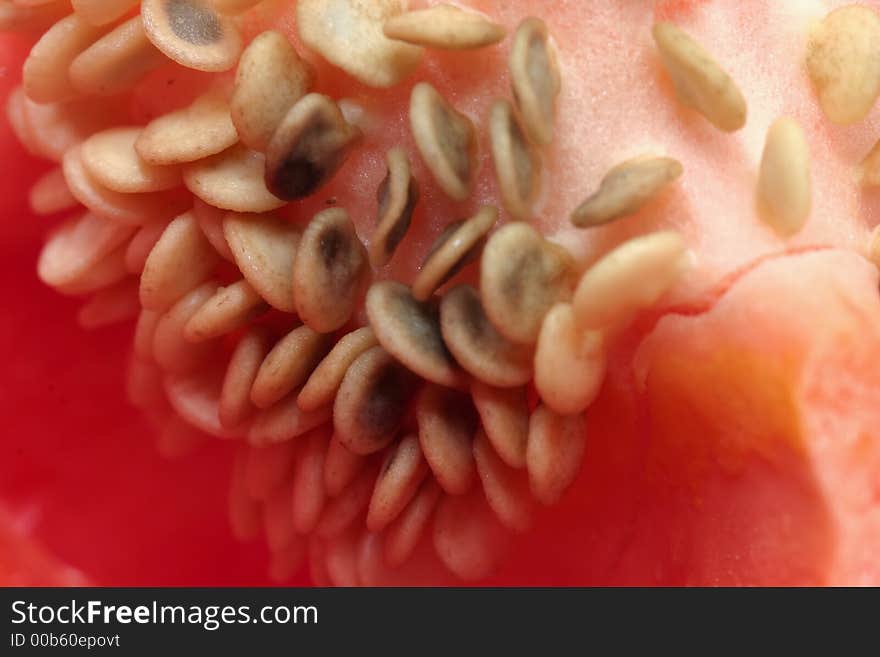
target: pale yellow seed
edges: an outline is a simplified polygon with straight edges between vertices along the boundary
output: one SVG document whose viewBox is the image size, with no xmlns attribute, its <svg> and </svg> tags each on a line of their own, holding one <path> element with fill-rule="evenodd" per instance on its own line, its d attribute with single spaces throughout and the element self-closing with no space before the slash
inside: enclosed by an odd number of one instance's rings
<svg viewBox="0 0 880 657">
<path fill-rule="evenodd" d="M 535 385 L 539 394 L 546 405 L 559 414 L 566 415 L 582 412 L 594 401 L 599 392 L 604 379 L 606 364 L 604 337 L 601 332 L 593 331 L 584 332 L 577 326 L 571 304 L 561 303 L 551 308 L 544 319 L 535 354 Z"/>
<path fill-rule="evenodd" d="M 73 86 L 68 71 L 70 64 L 76 57 L 105 33 L 108 29 L 89 24 L 74 13 L 60 20 L 47 30 L 33 47 L 24 63 L 22 71 L 23 86 L 28 97 L 37 103 L 48 103 L 67 100 L 76 96 L 77 92 Z"/>
<path fill-rule="evenodd" d="M 223 220 L 223 232 L 228 246 L 242 274 L 260 295 L 274 307 L 284 312 L 291 313 L 295 312 L 293 285 L 293 270 L 300 233 L 296 227 L 280 219 L 267 215 L 229 213 Z"/>
<path fill-rule="evenodd" d="M 498 215 L 497 209 L 491 206 L 484 206 L 472 217 L 463 221 L 449 224 L 432 246 L 412 284 L 412 294 L 416 300 L 424 302 L 431 298 L 435 291 L 452 277 L 463 267 L 478 256 L 486 235 L 496 222 Z"/>
<path fill-rule="evenodd" d="M 197 220 L 191 212 L 187 212 L 170 222 L 147 258 L 141 278 L 140 296 L 142 305 L 149 310 L 164 310 L 208 278 L 220 260 L 200 229 Z"/>
<path fill-rule="evenodd" d="M 184 169 L 183 178 L 187 187 L 191 192 L 210 205 L 218 208 L 240 212 L 264 213 L 281 207 L 286 203 L 269 192 L 264 181 L 265 157 L 262 153 L 250 150 L 241 145 L 237 145 L 217 155 L 191 164 Z"/>
<path fill-rule="evenodd" d="M 756 198 L 756 203 L 759 216 L 781 236 L 789 236 L 799 231 L 806 222 L 811 210 L 811 181 L 809 148 L 803 130 L 794 119 L 783 117 L 774 122 L 768 131 L 759 171 Z"/>
<path fill-rule="evenodd" d="M 310 66 L 302 60 L 284 35 L 276 31 L 266 31 L 255 38 L 247 47 L 240 58 L 235 80 L 235 85 L 230 105 L 232 119 L 243 143 L 254 150 L 265 152 L 275 130 L 289 109 L 308 91 L 314 80 L 314 74 Z"/>
<path fill-rule="evenodd" d="M 196 161 L 221 152 L 234 145 L 238 140 L 238 135 L 231 119 L 229 105 L 222 93 L 215 91 L 200 96 L 191 105 L 159 117 L 146 126 L 137 140 L 135 147 L 143 160 L 156 165 L 165 165 Z"/>
<path fill-rule="evenodd" d="M 490 113 L 490 134 L 493 158 L 501 196 L 505 208 L 515 219 L 526 220 L 531 216 L 533 206 L 540 190 L 541 161 L 537 152 L 531 145 L 519 120 L 514 113 L 513 106 L 506 100 L 498 100 L 492 106 Z"/>
<path fill-rule="evenodd" d="M 571 220 L 574 225 L 581 227 L 595 226 L 607 223 L 634 213 L 651 201 L 684 172 L 680 162 L 672 158 L 664 157 L 644 156 L 624 161 L 610 169 L 603 178 L 597 191 L 587 199 L 572 213 Z"/>
<path fill-rule="evenodd" d="M 615 328 L 632 317 L 635 312 L 652 306 L 676 283 L 690 264 L 690 256 L 686 245 L 680 235 L 673 231 L 660 231 L 629 240 L 607 254 L 585 272 L 577 287 L 572 304 L 577 323 L 584 330 L 598 330 Z"/>
<path fill-rule="evenodd" d="M 109 221 L 123 224 L 140 226 L 157 220 L 166 219 L 184 210 L 189 201 L 185 196 L 174 191 L 151 193 L 121 193 L 110 190 L 97 182 L 89 173 L 82 162 L 81 150 L 78 146 L 70 149 L 65 155 L 62 164 L 65 179 L 72 195 L 95 214 Z"/>
<path fill-rule="evenodd" d="M 80 279 L 105 258 L 125 243 L 131 236 L 135 229 L 110 223 L 90 213 L 67 221 L 52 232 L 38 259 L 37 272 L 41 281 L 52 287 L 67 287 Z"/>
<path fill-rule="evenodd" d="M 737 131 L 745 125 L 747 114 L 746 101 L 736 83 L 707 51 L 676 25 L 665 21 L 654 24 L 653 35 L 665 67 L 673 82 L 678 100 L 683 104 L 696 110 L 714 125 L 725 132 Z"/>
<path fill-rule="evenodd" d="M 93 135 L 82 144 L 81 149 L 82 162 L 88 172 L 100 184 L 113 191 L 124 193 L 139 193 L 160 191 L 172 189 L 182 184 L 182 177 L 179 167 L 171 166 L 157 166 L 145 162 L 135 149 L 135 144 L 143 130 L 138 127 L 120 127 L 103 131 Z"/>
<path fill-rule="evenodd" d="M 213 297 L 189 320 L 184 329 L 184 335 L 190 342 L 198 342 L 227 334 L 248 324 L 252 319 L 268 309 L 268 305 L 246 280 L 242 279 L 225 287 L 219 288 Z"/>
<path fill-rule="evenodd" d="M 522 116 L 524 127 L 531 140 L 537 144 L 546 146 L 552 141 L 557 102 L 561 87 L 561 78 L 555 49 L 551 41 L 546 24 L 540 18 L 528 17 L 520 23 L 515 34 L 509 62 L 514 100 Z"/>
<path fill-rule="evenodd" d="M 872 108 L 880 92 L 880 17 L 875 10 L 863 5 L 848 5 L 832 11 L 815 27 L 810 36 L 807 48 L 806 65 L 824 113 L 834 123 L 845 125 L 857 122 L 864 118 Z"/>
<path fill-rule="evenodd" d="M 98 40 L 77 56 L 70 66 L 70 80 L 77 91 L 85 95 L 99 95 L 108 96 L 122 93 L 135 85 L 151 71 L 168 62 L 167 58 L 150 42 L 144 31 L 141 17 L 138 15 L 125 22 Z"/>
<path fill-rule="evenodd" d="M 259 408 L 268 408 L 279 401 L 304 383 L 329 349 L 331 336 L 319 334 L 305 325 L 292 330 L 275 345 L 266 357 L 261 365 L 251 390 L 251 400 Z"/>
<path fill-rule="evenodd" d="M 532 493 L 542 504 L 549 505 L 555 504 L 576 479 L 581 469 L 587 440 L 585 420 L 582 415 L 559 415 L 545 406 L 539 406 L 532 415 L 530 420 L 526 462 Z"/>
<path fill-rule="evenodd" d="M 412 133 L 422 158 L 443 191 L 453 200 L 464 201 L 470 195 L 477 166 L 476 153 L 476 130 L 470 119 L 455 109 L 428 82 L 421 82 L 412 89 L 410 104 L 410 121 Z"/>
<path fill-rule="evenodd" d="M 505 37 L 505 30 L 502 26 L 492 22 L 479 13 L 464 10 L 452 5 L 442 4 L 424 9 L 412 11 L 389 18 L 383 25 L 383 30 L 386 37 L 410 43 L 416 45 L 444 49 L 467 49 L 480 48 L 497 43 Z"/>
<path fill-rule="evenodd" d="M 382 27 L 386 20 L 405 11 L 408 6 L 408 0 L 300 0 L 297 4 L 297 27 L 301 38 L 308 47 L 365 84 L 376 87 L 391 87 L 407 77 L 418 65 L 422 56 L 422 48 L 389 39 L 382 33 Z"/>
</svg>

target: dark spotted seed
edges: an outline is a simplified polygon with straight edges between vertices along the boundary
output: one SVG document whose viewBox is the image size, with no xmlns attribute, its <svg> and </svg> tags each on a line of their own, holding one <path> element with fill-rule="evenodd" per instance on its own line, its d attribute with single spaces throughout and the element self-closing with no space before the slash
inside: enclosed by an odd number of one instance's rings
<svg viewBox="0 0 880 657">
<path fill-rule="evenodd" d="M 490 133 L 495 170 L 504 207 L 515 219 L 524 220 L 531 215 L 533 206 L 539 191 L 541 161 L 536 151 L 529 142 L 511 104 L 506 100 L 498 100 L 493 104 L 490 115 Z"/>
<path fill-rule="evenodd" d="M 683 170 L 682 164 L 673 158 L 645 156 L 624 161 L 609 170 L 602 180 L 598 191 L 583 202 L 571 215 L 571 220 L 574 225 L 581 227 L 601 225 L 636 212 L 682 174 Z"/>
<path fill-rule="evenodd" d="M 429 251 L 421 268 L 412 285 L 413 296 L 420 301 L 428 300 L 434 292 L 467 264 L 476 258 L 483 245 L 485 236 L 497 220 L 498 213 L 495 207 L 485 206 L 469 220 L 456 222 L 446 227 Z"/>
<path fill-rule="evenodd" d="M 417 379 L 380 346 L 376 346 L 361 354 L 348 369 L 339 388 L 334 405 L 333 416 L 336 437 L 342 445 L 355 454 L 369 454 L 380 450 L 392 441 L 403 421 L 415 391 Z"/>
<path fill-rule="evenodd" d="M 388 263 L 409 228 L 414 210 L 420 194 L 417 181 L 412 177 L 410 163 L 405 151 L 399 147 L 395 147 L 388 151 L 386 158 L 388 171 L 377 191 L 378 211 L 377 227 L 372 237 L 369 253 L 371 265 L 378 268 Z"/>
<path fill-rule="evenodd" d="M 572 258 L 563 248 L 548 241 L 534 228 L 521 221 L 500 228 L 489 240 L 484 250 L 481 265 L 481 295 L 487 316 L 498 331 L 513 342 L 533 344 L 537 341 L 543 318 L 553 304 L 568 298 L 571 293 L 570 267 Z"/>
<path fill-rule="evenodd" d="M 369 271 L 366 251 L 359 239 L 347 212 L 341 208 L 331 208 L 316 214 L 303 234 L 297 250 L 293 274 L 294 295 L 297 312 L 304 323 L 317 331 L 326 333 L 338 329 L 348 321 L 363 290 L 365 281 Z"/>
<path fill-rule="evenodd" d="M 421 155 L 439 185 L 451 199 L 464 201 L 470 194 L 476 167 L 476 135 L 474 126 L 470 119 L 453 108 L 429 83 L 421 82 L 413 88 L 410 104 L 410 119 L 412 132 Z"/>
<path fill-rule="evenodd" d="M 561 84 L 559 70 L 555 54 L 550 43 L 546 24 L 538 18 L 531 17 L 524 20 L 519 26 L 515 35 L 510 58 L 511 79 L 515 101 L 523 117 L 525 129 L 534 142 L 541 145 L 548 145 L 553 138 L 553 125 L 557 99 Z"/>
<path fill-rule="evenodd" d="M 441 325 L 444 341 L 458 362 L 475 377 L 491 385 L 502 387 L 522 386 L 532 378 L 532 348 L 511 342 L 497 331 L 486 316 L 478 291 L 468 285 L 459 285 L 445 294 L 440 307 Z"/>
<path fill-rule="evenodd" d="M 369 319 L 378 340 L 385 349 L 412 371 L 428 380 L 442 385 L 454 387 L 462 384 L 462 373 L 443 342 L 439 321 L 439 313 L 435 304 L 417 301 L 405 285 L 394 281 L 383 281 L 372 285 L 367 295 L 366 308 Z"/>
<path fill-rule="evenodd" d="M 141 13 L 147 35 L 154 45 L 168 57 L 186 67 L 209 72 L 219 72 L 228 70 L 236 64 L 242 49 L 242 38 L 234 22 L 228 17 L 219 15 L 203 0 L 142 0 Z"/>
<path fill-rule="evenodd" d="M 438 482 L 447 493 L 458 495 L 467 492 L 474 480 L 476 473 L 476 467 L 472 450 L 473 440 L 479 425 L 479 419 L 469 396 L 454 390 L 430 384 L 420 394 L 416 404 L 416 413 L 419 429 L 419 439 L 423 453 Z"/>
<path fill-rule="evenodd" d="M 350 150 L 361 136 L 360 130 L 347 122 L 336 104 L 328 96 L 312 93 L 303 97 L 286 113 L 267 146 L 265 179 L 267 188 L 277 197 L 287 200 L 294 200 L 308 196 L 329 180 L 342 165 Z"/>
<path fill-rule="evenodd" d="M 181 39 L 200 46 L 208 45 L 216 42 L 222 38 L 223 30 L 216 14 L 206 7 L 201 6 L 191 0 L 166 0 L 165 5 L 171 30 Z"/>
</svg>

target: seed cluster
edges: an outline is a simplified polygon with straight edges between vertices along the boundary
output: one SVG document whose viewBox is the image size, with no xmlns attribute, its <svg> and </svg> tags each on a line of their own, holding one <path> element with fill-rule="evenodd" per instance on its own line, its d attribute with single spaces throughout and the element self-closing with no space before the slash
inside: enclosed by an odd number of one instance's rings
<svg viewBox="0 0 880 657">
<path fill-rule="evenodd" d="M 462 578 L 480 578 L 496 565 L 494 523 L 514 532 L 527 531 L 538 506 L 556 503 L 578 475 L 588 436 L 584 412 L 600 393 L 615 337 L 640 311 L 659 303 L 692 263 L 687 246 L 679 234 L 666 230 L 628 240 L 580 274 L 568 252 L 531 226 L 562 88 L 558 55 L 544 21 L 526 17 L 511 36 L 511 99 L 498 98 L 481 122 L 459 111 L 425 80 L 412 87 L 408 117 L 415 146 L 433 181 L 416 180 L 410 153 L 398 145 L 386 152 L 387 174 L 376 191 L 376 225 L 365 247 L 346 209 L 336 206 L 313 215 L 302 229 L 274 212 L 319 190 L 361 144 L 361 130 L 338 101 L 314 91 L 316 73 L 281 32 L 266 31 L 244 45 L 238 20 L 262 0 L 72 0 L 49 1 L 0 3 L 0 27 L 43 32 L 24 65 L 23 86 L 10 96 L 6 113 L 25 146 L 61 165 L 35 183 L 29 199 L 36 214 L 86 208 L 53 232 L 39 258 L 38 275 L 64 294 L 93 295 L 79 316 L 83 326 L 97 326 L 138 315 L 129 384 L 131 400 L 160 425 L 159 447 L 170 456 L 192 450 L 208 435 L 242 441 L 230 486 L 229 509 L 233 531 L 243 539 L 265 529 L 274 577 L 287 578 L 310 551 L 317 578 L 333 570 L 353 541 L 388 567 L 400 566 L 428 536 L 443 564 Z M 305 46 L 369 86 L 391 87 L 413 73 L 426 50 L 488 48 L 506 38 L 506 29 L 478 13 L 447 5 L 409 12 L 404 0 L 298 0 L 298 28 Z M 445 227 L 410 284 L 379 278 L 413 222 L 423 184 L 434 184 L 455 202 L 470 198 L 477 174 L 479 130 L 487 130 L 502 207 L 513 221 L 498 227 L 499 209 L 490 205 Z M 746 121 L 745 101 L 736 84 L 711 55 L 678 27 L 661 22 L 652 33 L 678 98 L 723 131 L 738 130 Z M 755 191 L 759 216 L 783 235 L 792 234 L 806 222 L 810 205 L 809 154 L 803 134 L 792 119 L 782 119 L 770 128 Z M 680 161 L 652 154 L 614 165 L 570 218 L 578 228 L 596 227 L 646 209 L 684 173 Z M 237 71 L 233 82 L 221 79 L 188 106 L 139 125 L 116 124 L 128 114 L 117 97 L 169 59 L 201 72 Z M 852 86 L 827 72 L 847 57 L 861 58 L 875 15 L 861 27 L 835 12 L 813 39 L 808 64 L 825 110 L 834 121 Z M 443 286 L 473 260 L 479 263 L 478 285 Z M 872 154 L 863 165 L 865 182 L 875 184 L 878 155 Z M 473 496 L 482 495 L 495 520 L 486 517 Z"/>
</svg>

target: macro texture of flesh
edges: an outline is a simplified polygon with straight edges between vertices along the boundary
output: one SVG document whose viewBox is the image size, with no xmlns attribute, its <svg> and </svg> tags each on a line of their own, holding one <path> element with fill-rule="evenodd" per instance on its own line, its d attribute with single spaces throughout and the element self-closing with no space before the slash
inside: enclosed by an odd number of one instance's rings
<svg viewBox="0 0 880 657">
<path fill-rule="evenodd" d="M 610 354 L 607 382 L 587 414 L 588 443 L 581 475 L 559 503 L 540 512 L 530 533 L 512 538 L 503 535 L 481 497 L 459 501 L 506 557 L 488 584 L 618 583 L 705 584 L 878 583 L 880 574 L 872 557 L 880 541 L 880 437 L 876 432 L 880 382 L 864 365 L 880 355 L 880 314 L 876 270 L 862 258 L 879 207 L 877 195 L 858 186 L 856 167 L 880 134 L 880 115 L 875 108 L 864 121 L 845 128 L 832 125 L 822 113 L 803 64 L 810 27 L 841 1 L 596 3 L 564 0 L 540 7 L 557 47 L 563 83 L 553 142 L 543 154 L 545 168 L 534 226 L 571 250 L 581 270 L 625 239 L 661 228 L 678 229 L 696 255 L 695 266 L 665 301 L 618 338 Z M 284 31 L 316 69 L 317 91 L 349 101 L 365 138 L 333 180 L 315 196 L 287 207 L 284 215 L 303 225 L 329 202 L 347 209 L 363 239 L 373 231 L 376 189 L 385 173 L 384 152 L 399 143 L 409 152 L 423 192 L 410 231 L 383 275 L 410 282 L 434 239 L 449 221 L 470 216 L 481 204 L 498 202 L 486 127 L 492 101 L 509 95 L 508 42 L 477 52 L 428 52 L 416 73 L 392 90 L 377 90 L 361 85 L 303 48 L 296 32 L 294 2 L 267 0 L 243 18 L 246 39 L 270 27 Z M 457 204 L 443 195 L 415 151 L 407 115 L 410 91 L 425 78 L 480 128 L 479 172 L 471 199 Z M 650 34 L 656 20 L 673 21 L 706 46 L 739 85 L 748 102 L 748 121 L 742 130 L 726 135 L 677 102 Z M 797 118 L 807 135 L 814 184 L 811 214 L 802 232 L 784 242 L 759 220 L 753 198 L 766 129 L 782 114 Z M 643 154 L 674 156 L 685 168 L 679 182 L 635 216 L 589 231 L 572 228 L 567 218 L 613 164 Z M 318 548 L 317 583 L 450 583 L 449 575 L 425 544 L 399 571 L 382 567 L 375 538 L 350 536 Z M 173 64 L 154 73 L 133 94 L 133 119 L 142 122 L 188 102 L 206 80 Z M 466 3 L 511 30 L 535 8 L 526 0 L 476 0 Z M 459 277 L 473 281 L 477 268 L 471 265 Z"/>
<path fill-rule="evenodd" d="M 629 237 L 668 226 L 680 230 L 697 255 L 697 265 L 674 294 L 690 299 L 711 289 L 719 279 L 762 256 L 797 247 L 833 245 L 863 253 L 880 198 L 857 185 L 857 166 L 880 136 L 880 114 L 876 109 L 863 121 L 848 127 L 835 126 L 822 115 L 803 62 L 810 29 L 841 1 L 729 3 L 717 2 L 609 3 L 562 0 L 542 9 L 557 49 L 562 81 L 554 139 L 545 154 L 542 191 L 532 223 L 573 250 L 581 268 Z M 364 107 L 365 144 L 313 203 L 333 196 L 343 208 L 369 204 L 353 216 L 364 236 L 372 230 L 374 189 L 384 174 L 384 145 L 399 142 L 414 152 L 406 111 L 413 82 L 428 78 L 455 107 L 485 127 L 493 100 L 509 96 L 508 42 L 475 53 L 434 51 L 429 54 L 416 74 L 391 90 L 368 89 L 317 60 L 319 86 Z M 732 134 L 720 132 L 694 111 L 678 105 L 651 37 L 651 25 L 658 20 L 671 20 L 708 48 L 737 83 L 749 103 L 746 127 Z M 758 168 L 768 127 L 783 114 L 795 118 L 808 133 L 814 181 L 837 180 L 838 184 L 814 184 L 812 212 L 803 231 L 784 243 L 758 219 L 754 199 Z M 623 160 L 645 154 L 673 156 L 684 164 L 685 175 L 671 191 L 632 217 L 586 233 L 569 225 L 568 215 L 594 189 L 607 170 Z M 419 158 L 414 158 L 415 175 L 428 183 L 401 252 L 424 253 L 445 224 L 443 219 L 470 216 L 481 204 L 497 202 L 498 194 L 485 130 L 479 153 L 479 175 L 473 196 L 464 204 L 453 204 L 432 183 Z M 532 7 L 529 1 L 480 0 L 466 3 L 512 31 Z M 257 33 L 267 24 L 284 27 L 293 41 L 297 41 L 293 8 L 270 2 L 254 20 Z M 388 274 L 407 280 L 421 261 L 397 257 Z M 311 208 L 308 201 L 300 206 L 308 217 Z"/>
</svg>

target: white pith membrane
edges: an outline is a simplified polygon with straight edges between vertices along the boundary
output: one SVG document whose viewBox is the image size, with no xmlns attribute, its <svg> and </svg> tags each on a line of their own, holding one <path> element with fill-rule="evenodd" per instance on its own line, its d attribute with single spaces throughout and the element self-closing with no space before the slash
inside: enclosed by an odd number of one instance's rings
<svg viewBox="0 0 880 657">
<path fill-rule="evenodd" d="M 86 329 L 137 317 L 129 385 L 131 400 L 158 424 L 159 448 L 171 458 L 192 452 L 212 437 L 240 442 L 229 494 L 231 529 L 242 540 L 263 532 L 272 554 L 271 575 L 284 582 L 308 559 L 315 584 L 367 585 L 382 572 L 437 557 L 453 576 L 471 582 L 496 569 L 510 535 L 529 530 L 541 506 L 554 504 L 578 475 L 590 433 L 583 414 L 599 393 L 613 342 L 635 317 L 700 297 L 716 282 L 695 280 L 688 236 L 666 229 L 662 221 L 641 219 L 616 237 L 591 238 L 591 229 L 667 202 L 683 167 L 659 144 L 635 135 L 571 202 L 546 175 L 546 164 L 578 145 L 569 105 L 584 100 L 565 94 L 566 44 L 553 43 L 553 27 L 493 2 L 473 2 L 476 36 L 443 44 L 443 25 L 420 26 L 417 12 L 382 32 L 385 19 L 405 13 L 406 0 L 349 0 L 150 0 L 138 21 L 139 2 L 114 1 L 105 21 L 98 1 L 73 3 L 9 1 L 0 10 L 21 12 L 20 24 L 50 34 L 7 106 L 10 123 L 28 149 L 61 165 L 34 185 L 31 200 L 35 213 L 70 212 L 40 255 L 39 277 L 65 294 L 91 294 L 78 319 Z M 680 101 L 705 116 L 705 130 L 738 131 L 746 117 L 741 94 L 718 62 L 698 56 L 672 25 L 649 31 L 635 48 L 662 54 L 650 65 L 653 78 L 671 80 Z M 790 118 L 794 137 L 770 140 L 755 182 L 768 250 L 782 251 L 775 236 L 796 234 L 810 214 L 809 157 Z M 343 14 L 351 31 L 328 40 L 301 34 L 287 45 L 274 31 L 249 51 L 252 39 L 294 20 L 319 32 Z M 193 87 L 172 109 L 150 99 L 170 80 Z M 340 75 L 338 40 L 359 39 L 358 64 Z M 373 217 L 349 216 L 345 201 L 358 196 L 376 199 Z M 818 84 L 824 104 L 854 102 L 847 94 Z M 417 252 L 419 268 L 392 256 L 396 248 Z M 264 76 L 234 77 L 239 58 Z M 481 75 L 505 76 L 487 92 L 475 83 Z M 405 87 L 405 103 L 371 87 Z M 590 201 L 589 219 L 570 217 L 585 198 Z M 376 141 L 399 137 L 391 157 Z M 555 231 L 545 235 L 529 221 L 538 216 Z M 407 42 L 386 38 L 403 27 Z M 466 51 L 441 57 L 432 48 Z"/>
</svg>

